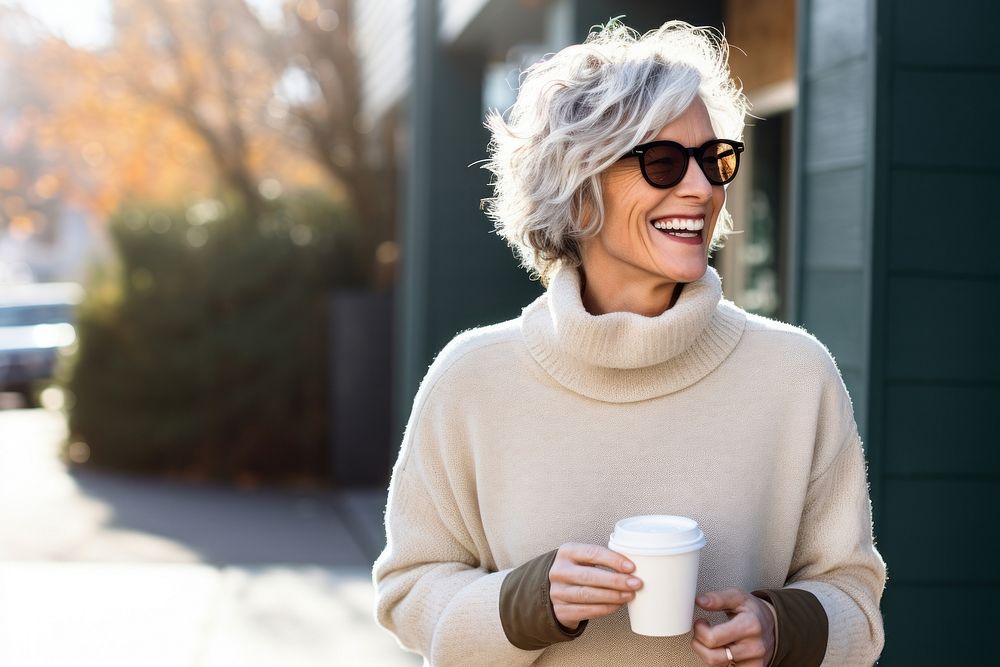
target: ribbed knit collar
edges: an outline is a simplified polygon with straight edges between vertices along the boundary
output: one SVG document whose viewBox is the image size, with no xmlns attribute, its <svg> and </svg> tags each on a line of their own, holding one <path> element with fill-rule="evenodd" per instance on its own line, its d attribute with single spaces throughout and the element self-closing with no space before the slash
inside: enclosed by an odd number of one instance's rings
<svg viewBox="0 0 1000 667">
<path fill-rule="evenodd" d="M 622 403 L 646 400 L 678 391 L 700 380 L 717 367 L 733 350 L 741 337 L 746 319 L 745 312 L 722 298 L 721 279 L 711 266 L 701 279 L 685 285 L 674 307 L 654 318 L 620 311 L 594 317 L 583 306 L 580 276 L 577 269 L 561 266 L 555 272 L 545 293 L 523 310 L 521 321 L 522 331 L 532 356 L 558 382 L 572 391 L 597 400 Z"/>
</svg>

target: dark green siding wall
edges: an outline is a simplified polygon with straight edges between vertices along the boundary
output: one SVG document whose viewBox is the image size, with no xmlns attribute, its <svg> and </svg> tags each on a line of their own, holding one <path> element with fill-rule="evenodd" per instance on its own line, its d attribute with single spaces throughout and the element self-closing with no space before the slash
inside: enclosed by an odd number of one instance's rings
<svg viewBox="0 0 1000 667">
<path fill-rule="evenodd" d="M 868 0 L 800 0 L 798 16 L 800 105 L 796 130 L 797 223 L 794 235 L 799 257 L 799 269 L 793 289 L 796 319 L 828 346 L 838 364 L 850 394 L 862 437 L 867 442 L 868 401 L 867 388 L 869 366 L 867 336 L 869 330 L 871 206 L 871 151 L 873 128 L 871 10 Z"/>
<path fill-rule="evenodd" d="M 993 156 L 995 121 L 1000 115 L 1000 55 L 996 47 L 1000 4 L 978 1 L 891 0 L 878 3 L 877 120 L 871 395 L 873 440 L 884 444 L 874 470 L 880 544 L 891 574 L 883 606 L 888 640 L 882 665 L 984 664 L 990 660 L 979 641 L 958 639 L 992 636 L 992 615 L 979 613 L 1000 591 L 996 528 L 1000 512 L 1000 438 L 997 415 L 1000 404 L 1000 347 L 995 339 L 1000 322 L 1000 218 L 993 203 L 1000 172 Z"/>
</svg>

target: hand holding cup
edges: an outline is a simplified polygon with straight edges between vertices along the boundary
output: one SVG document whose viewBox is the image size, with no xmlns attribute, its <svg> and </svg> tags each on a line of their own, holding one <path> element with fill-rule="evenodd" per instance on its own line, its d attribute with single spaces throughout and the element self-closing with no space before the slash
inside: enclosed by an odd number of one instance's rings
<svg viewBox="0 0 1000 667">
<path fill-rule="evenodd" d="M 612 614 L 634 598 L 635 592 L 643 586 L 641 580 L 630 575 L 636 567 L 627 557 L 601 546 L 592 544 L 567 543 L 560 546 L 549 572 L 550 596 L 558 623 L 571 631 L 576 629 L 581 621 Z"/>
</svg>

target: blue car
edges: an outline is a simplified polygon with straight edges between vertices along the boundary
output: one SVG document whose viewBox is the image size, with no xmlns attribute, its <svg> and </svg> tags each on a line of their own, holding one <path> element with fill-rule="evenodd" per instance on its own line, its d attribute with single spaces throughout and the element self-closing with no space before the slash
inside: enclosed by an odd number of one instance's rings
<svg viewBox="0 0 1000 667">
<path fill-rule="evenodd" d="M 39 283 L 22 285 L 0 286 L 0 391 L 15 391 L 23 394 L 29 404 L 33 404 L 33 386 L 40 381 L 52 378 L 60 349 L 73 345 L 76 339 L 73 318 L 75 308 L 82 298 L 83 291 L 79 284 L 71 283 Z"/>
</svg>

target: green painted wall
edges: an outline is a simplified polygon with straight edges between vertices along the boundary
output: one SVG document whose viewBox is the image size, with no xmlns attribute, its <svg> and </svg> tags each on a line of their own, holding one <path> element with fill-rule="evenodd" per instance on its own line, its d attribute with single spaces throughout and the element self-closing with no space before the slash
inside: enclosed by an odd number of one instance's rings
<svg viewBox="0 0 1000 667">
<path fill-rule="evenodd" d="M 994 625 L 989 614 L 977 611 L 1000 590 L 995 526 L 1000 515 L 1000 442 L 994 412 L 1000 404 L 1000 349 L 994 341 L 1000 318 L 1000 224 L 991 199 L 1000 171 L 991 154 L 991 122 L 1000 115 L 1000 55 L 995 46 L 1000 4 L 960 0 L 945 4 L 921 0 L 878 2 L 877 126 L 873 254 L 872 364 L 871 375 L 872 438 L 883 444 L 877 467 L 880 546 L 889 566 L 890 578 L 883 606 L 888 634 L 882 665 L 984 664 L 990 660 L 978 640 L 964 641 L 958 637 L 988 638 Z M 935 539 L 942 528 L 953 537 L 949 542 Z"/>
<path fill-rule="evenodd" d="M 830 347 L 843 372 L 866 443 L 878 547 L 888 563 L 889 580 L 883 603 L 887 641 L 880 665 L 955 665 L 988 662 L 978 643 L 956 638 L 989 636 L 990 616 L 976 610 L 998 591 L 995 525 L 1000 513 L 1000 442 L 992 415 L 1000 401 L 1000 350 L 991 339 L 1000 322 L 1000 222 L 991 207 L 991 191 L 1000 171 L 989 150 L 990 120 L 1000 115 L 1000 53 L 991 45 L 1000 17 L 998 4 L 963 0 L 945 4 L 925 0 L 800 0 L 800 124 L 798 128 L 798 319 Z"/>
<path fill-rule="evenodd" d="M 873 75 L 871 0 L 801 0 L 797 14 L 799 41 L 798 75 L 800 94 L 795 132 L 796 226 L 792 235 L 799 260 L 793 288 L 793 317 L 827 345 L 837 362 L 851 396 L 862 437 L 867 443 L 868 407 L 867 387 L 869 366 L 867 333 L 870 327 L 870 264 L 873 109 Z"/>
<path fill-rule="evenodd" d="M 798 319 L 830 347 L 844 375 L 866 443 L 878 545 L 889 566 L 889 582 L 883 603 L 887 641 L 881 665 L 975 664 L 984 659 L 978 647 L 955 637 L 985 635 L 991 621 L 974 610 L 997 590 L 995 521 L 1000 512 L 1000 440 L 992 427 L 992 411 L 1000 402 L 1000 353 L 990 337 L 1000 323 L 1000 228 L 989 206 L 990 187 L 1000 172 L 979 140 L 962 149 L 968 137 L 988 135 L 989 121 L 1000 113 L 1000 56 L 988 46 L 1000 17 L 997 5 L 966 0 L 950 3 L 855 0 L 800 0 L 800 124 L 798 128 Z M 947 525 L 952 541 L 934 539 Z"/>
</svg>

